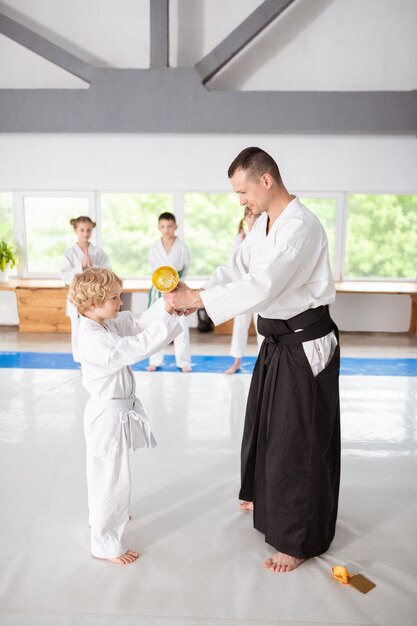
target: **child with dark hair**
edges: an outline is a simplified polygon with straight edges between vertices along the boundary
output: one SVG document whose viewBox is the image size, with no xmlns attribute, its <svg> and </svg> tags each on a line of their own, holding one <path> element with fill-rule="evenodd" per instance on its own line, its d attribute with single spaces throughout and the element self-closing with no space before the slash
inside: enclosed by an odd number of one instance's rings
<svg viewBox="0 0 417 626">
<path fill-rule="evenodd" d="M 152 273 L 159 267 L 164 266 L 171 266 L 177 271 L 182 281 L 187 274 L 190 264 L 190 257 L 189 250 L 185 243 L 176 235 L 177 225 L 175 215 L 169 212 L 163 212 L 158 219 L 158 228 L 162 235 L 158 242 L 151 247 L 148 254 L 148 258 Z M 189 329 L 189 324 L 186 316 L 181 316 L 178 318 L 183 331 L 174 341 L 176 364 L 183 372 L 191 372 L 191 363 Z M 163 365 L 164 356 L 163 351 L 152 354 L 148 371 L 154 371 Z M 149 296 L 149 304 L 153 304 L 162 294 L 156 290 L 152 287 Z"/>
</svg>

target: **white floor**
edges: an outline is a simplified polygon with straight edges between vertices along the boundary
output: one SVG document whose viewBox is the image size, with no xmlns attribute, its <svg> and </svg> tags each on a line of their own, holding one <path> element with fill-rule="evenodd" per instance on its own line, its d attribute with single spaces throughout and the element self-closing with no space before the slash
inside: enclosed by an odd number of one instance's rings
<svg viewBox="0 0 417 626">
<path fill-rule="evenodd" d="M 0 626 L 268 626 L 319 626 L 344 625 L 415 626 L 417 622 L 417 478 L 416 377 L 341 377 L 343 464 L 339 518 L 336 537 L 329 552 L 288 574 L 272 574 L 261 567 L 271 550 L 252 526 L 251 514 L 238 511 L 239 451 L 246 397 L 250 379 L 248 375 L 229 377 L 217 374 L 136 373 L 138 392 L 151 417 L 159 445 L 153 450 L 136 452 L 132 457 L 133 482 L 132 521 L 129 526 L 128 545 L 142 554 L 136 563 L 122 568 L 89 557 L 82 417 L 85 398 L 77 371 L 0 369 L 0 568 Z M 380 341 L 347 335 L 341 339 L 345 356 L 416 357 L 416 341 L 403 336 Z M 11 331 L 2 333 L 2 350 L 66 350 L 68 337 L 46 344 L 43 336 L 23 337 Z M 330 567 L 337 564 L 346 565 L 351 573 L 361 572 L 377 584 L 366 596 L 333 580 Z M 227 353 L 228 338 L 212 339 L 194 336 L 194 352 Z"/>
</svg>

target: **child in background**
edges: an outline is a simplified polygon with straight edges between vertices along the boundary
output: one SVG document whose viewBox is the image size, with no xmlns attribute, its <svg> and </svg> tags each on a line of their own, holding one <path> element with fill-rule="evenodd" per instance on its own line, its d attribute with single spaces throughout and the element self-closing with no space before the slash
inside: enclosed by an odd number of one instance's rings
<svg viewBox="0 0 417 626">
<path fill-rule="evenodd" d="M 77 243 L 65 252 L 61 267 L 60 274 L 63 281 L 69 286 L 75 274 L 80 273 L 84 270 L 91 267 L 102 267 L 110 269 L 111 265 L 106 253 L 100 248 L 95 246 L 89 242 L 96 224 L 89 216 L 80 216 L 69 221 L 73 227 L 77 238 Z M 78 347 L 77 348 L 78 334 L 78 324 L 79 316 L 76 309 L 67 298 L 66 315 L 71 319 L 71 336 L 72 352 L 74 361 L 79 362 Z"/>
<path fill-rule="evenodd" d="M 255 328 L 257 331 L 257 314 L 248 313 L 239 315 L 234 318 L 232 338 L 230 354 L 234 358 L 234 362 L 231 367 L 226 370 L 225 374 L 231 375 L 240 370 L 241 363 L 241 359 L 244 355 L 246 349 L 250 324 L 253 316 Z M 235 257 L 241 244 L 247 235 L 251 230 L 258 216 L 253 214 L 249 208 L 245 206 L 244 216 L 239 223 L 238 230 L 238 234 L 233 243 L 231 258 Z M 258 351 L 264 338 L 257 332 L 257 339 Z M 247 227 L 247 233 L 245 230 L 245 222 Z"/>
<path fill-rule="evenodd" d="M 165 266 L 170 266 L 177 270 L 181 280 L 184 280 L 190 265 L 190 259 L 189 250 L 185 243 L 175 235 L 177 228 L 175 215 L 169 212 L 163 212 L 158 219 L 158 227 L 162 235 L 161 239 L 149 249 L 148 258 L 152 274 L 158 267 Z M 191 361 L 188 317 L 180 315 L 178 319 L 183 331 L 174 341 L 176 364 L 183 372 L 191 372 Z M 163 350 L 152 355 L 150 359 L 149 371 L 154 371 L 163 364 Z M 149 296 L 149 304 L 151 304 L 161 297 L 161 293 L 156 290 L 152 286 Z"/>
<path fill-rule="evenodd" d="M 128 310 L 119 314 L 121 304 L 122 280 L 110 270 L 102 268 L 89 268 L 74 277 L 70 289 L 70 300 L 80 314 L 78 346 L 82 372 L 82 383 L 90 395 L 84 414 L 84 428 L 87 451 L 87 473 L 89 524 L 91 528 L 91 555 L 97 558 L 124 565 L 135 561 L 139 555 L 136 551 L 126 549 L 122 535 L 129 520 L 131 484 L 129 461 L 129 449 L 135 450 L 140 447 L 152 447 L 156 445 L 147 416 L 135 392 L 135 380 L 131 365 L 146 358 L 172 341 L 182 331 L 172 307 L 161 298 L 136 321 Z"/>
</svg>

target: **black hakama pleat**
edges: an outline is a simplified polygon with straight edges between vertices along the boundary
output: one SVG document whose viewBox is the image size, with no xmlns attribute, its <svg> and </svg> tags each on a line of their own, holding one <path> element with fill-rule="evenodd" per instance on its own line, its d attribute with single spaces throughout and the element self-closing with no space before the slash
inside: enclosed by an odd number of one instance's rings
<svg viewBox="0 0 417 626">
<path fill-rule="evenodd" d="M 321 554 L 327 550 L 334 536 L 337 513 L 340 475 L 340 420 L 338 379 L 339 375 L 340 353 L 339 344 L 326 368 L 315 377 L 301 343 L 321 337 L 334 330 L 338 338 L 337 328 L 329 315 L 327 306 L 309 310 L 287 321 L 258 318 L 258 330 L 265 338 L 254 370 L 248 398 L 241 454 L 242 482 L 239 498 L 254 502 L 254 527 L 265 535 L 265 541 L 279 551 L 298 558 L 310 558 Z M 303 327 L 301 332 L 292 332 Z"/>
</svg>

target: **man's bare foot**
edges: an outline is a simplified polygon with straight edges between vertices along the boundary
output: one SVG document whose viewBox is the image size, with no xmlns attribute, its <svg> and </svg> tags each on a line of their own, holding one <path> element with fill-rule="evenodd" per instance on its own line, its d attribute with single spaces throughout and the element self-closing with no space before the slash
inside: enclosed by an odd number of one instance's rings
<svg viewBox="0 0 417 626">
<path fill-rule="evenodd" d="M 276 552 L 264 562 L 263 566 L 271 571 L 281 573 L 285 573 L 291 571 L 295 569 L 305 561 L 304 559 L 297 558 L 280 552 Z"/>
<path fill-rule="evenodd" d="M 133 562 L 139 558 L 139 553 L 134 551 L 128 550 L 123 554 L 119 557 L 113 558 L 109 558 L 93 557 L 100 560 L 104 560 L 108 561 L 112 563 L 123 565 L 129 564 Z"/>
<path fill-rule="evenodd" d="M 254 509 L 254 507 L 253 502 L 247 501 L 243 501 L 241 502 L 240 503 L 240 510 L 244 510 L 253 511 Z"/>
<path fill-rule="evenodd" d="M 182 372 L 184 373 L 188 373 L 192 372 L 192 368 L 189 366 L 186 366 L 182 367 Z"/>
<path fill-rule="evenodd" d="M 231 367 L 226 370 L 225 371 L 224 373 L 228 375 L 232 375 L 235 373 L 240 370 L 241 363 L 241 359 L 237 357 Z"/>
<path fill-rule="evenodd" d="M 151 372 L 156 371 L 158 368 L 158 366 L 154 365 L 148 365 L 146 369 Z"/>
</svg>

